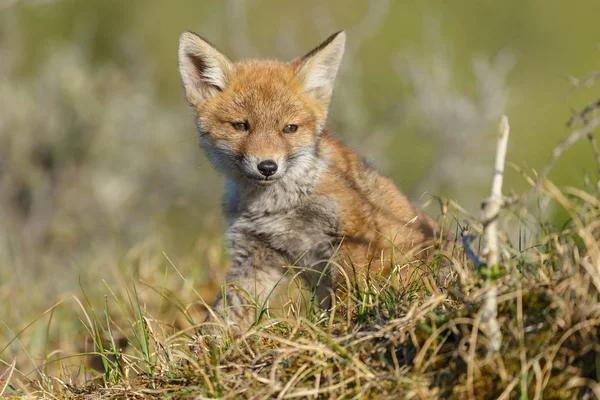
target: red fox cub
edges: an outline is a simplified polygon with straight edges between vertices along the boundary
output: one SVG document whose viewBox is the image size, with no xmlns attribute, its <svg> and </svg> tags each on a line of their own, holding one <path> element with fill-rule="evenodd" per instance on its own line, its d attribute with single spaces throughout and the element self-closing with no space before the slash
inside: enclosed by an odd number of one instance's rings
<svg viewBox="0 0 600 400">
<path fill-rule="evenodd" d="M 194 111 L 201 145 L 215 169 L 225 177 L 224 210 L 231 264 L 223 294 L 218 297 L 214 309 L 225 323 L 247 326 L 254 322 L 254 308 L 250 306 L 250 296 L 262 305 L 276 285 L 286 284 L 295 272 L 283 266 L 293 265 L 305 269 L 302 275 L 307 284 L 315 289 L 319 298 L 326 304 L 332 285 L 363 276 L 367 270 L 388 273 L 391 265 L 404 265 L 404 277 L 410 276 L 410 260 L 425 258 L 439 230 L 437 223 L 425 213 L 411 204 L 390 180 L 380 175 L 356 154 L 324 129 L 336 75 L 344 52 L 345 35 L 343 31 L 334 34 L 304 56 L 289 62 L 270 60 L 247 60 L 232 62 L 208 42 L 192 32 L 183 32 L 179 44 L 179 68 L 187 99 Z"/>
</svg>

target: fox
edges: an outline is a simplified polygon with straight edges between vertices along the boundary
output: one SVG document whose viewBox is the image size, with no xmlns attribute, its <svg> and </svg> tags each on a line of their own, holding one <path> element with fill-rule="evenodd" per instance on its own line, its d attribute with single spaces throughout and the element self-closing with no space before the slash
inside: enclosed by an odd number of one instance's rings
<svg viewBox="0 0 600 400">
<path fill-rule="evenodd" d="M 441 225 L 407 198 L 390 179 L 380 174 L 355 152 L 333 136 L 325 127 L 336 78 L 344 52 L 346 36 L 344 30 L 333 34 L 318 46 L 304 55 L 291 61 L 249 59 L 233 62 L 208 41 L 195 33 L 187 31 L 180 35 L 178 53 L 179 70 L 186 98 L 193 111 L 201 147 L 212 165 L 225 179 L 223 205 L 230 265 L 225 284 L 213 304 L 214 316 L 223 324 L 249 328 L 255 321 L 252 300 L 264 302 L 276 286 L 290 282 L 289 266 L 303 267 L 302 278 L 309 287 L 314 289 L 321 307 L 331 306 L 331 292 L 339 285 L 368 273 L 390 274 L 392 266 L 401 266 L 402 276 L 408 278 L 411 272 L 411 260 L 423 260 L 431 254 Z"/>
</svg>

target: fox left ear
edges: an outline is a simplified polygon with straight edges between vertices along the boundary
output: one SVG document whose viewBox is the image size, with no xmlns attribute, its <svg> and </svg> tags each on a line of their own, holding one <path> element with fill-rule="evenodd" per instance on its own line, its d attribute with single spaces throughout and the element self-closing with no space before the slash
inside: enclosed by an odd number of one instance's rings
<svg viewBox="0 0 600 400">
<path fill-rule="evenodd" d="M 306 91 L 311 93 L 319 100 L 328 105 L 331 99 L 336 75 L 343 56 L 345 43 L 345 32 L 341 31 L 332 35 L 328 38 L 320 45 L 302 57 L 293 61 L 292 64 L 295 68 L 296 76 L 300 81 Z"/>
<path fill-rule="evenodd" d="M 233 67 L 231 62 L 221 53 L 208 42 L 193 32 L 183 32 L 180 37 L 178 54 L 179 62 L 179 68 L 187 99 L 192 106 L 196 106 L 205 100 L 215 95 L 226 88 L 233 73 Z"/>
</svg>

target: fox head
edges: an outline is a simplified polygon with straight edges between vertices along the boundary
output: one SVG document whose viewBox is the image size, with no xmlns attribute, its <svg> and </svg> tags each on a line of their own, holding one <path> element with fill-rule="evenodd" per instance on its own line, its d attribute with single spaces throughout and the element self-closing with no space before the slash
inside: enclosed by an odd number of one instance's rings
<svg viewBox="0 0 600 400">
<path fill-rule="evenodd" d="M 215 168 L 233 180 L 256 185 L 268 185 L 286 177 L 305 173 L 315 159 L 319 139 L 325 123 L 335 79 L 344 51 L 345 35 L 343 31 L 334 34 L 306 55 L 289 62 L 266 60 L 247 60 L 232 62 L 207 41 L 192 32 L 183 32 L 179 42 L 179 68 L 187 99 L 194 111 L 201 144 Z"/>
</svg>

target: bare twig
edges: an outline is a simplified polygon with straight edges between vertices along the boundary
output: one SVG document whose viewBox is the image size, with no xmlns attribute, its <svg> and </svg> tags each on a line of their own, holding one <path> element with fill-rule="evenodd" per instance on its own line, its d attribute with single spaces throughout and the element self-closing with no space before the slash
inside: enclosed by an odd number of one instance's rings
<svg viewBox="0 0 600 400">
<path fill-rule="evenodd" d="M 573 132 L 565 139 L 558 144 L 554 149 L 551 156 L 550 160 L 542 172 L 539 177 L 538 182 L 540 182 L 547 177 L 548 173 L 555 163 L 565 150 L 578 141 L 584 137 L 588 136 L 596 127 L 600 126 L 600 116 L 589 120 L 588 124 L 582 128 Z"/>
<path fill-rule="evenodd" d="M 581 87 L 588 88 L 592 87 L 600 77 L 600 71 L 597 71 L 586 77 L 581 79 L 572 76 L 568 76 L 567 78 L 572 87 L 568 90 L 566 94 L 568 94 Z"/>
<path fill-rule="evenodd" d="M 590 118 L 590 114 L 594 114 L 600 107 L 600 99 L 596 100 L 596 101 L 589 104 L 582 110 L 578 112 L 574 112 L 572 116 L 567 123 L 567 127 L 573 127 L 577 121 L 582 121 L 584 128 L 589 128 Z M 587 136 L 591 146 L 594 156 L 595 161 L 597 166 L 596 183 L 596 193 L 600 192 L 600 151 L 598 148 L 595 138 L 593 134 L 593 129 L 589 129 L 587 132 Z"/>
<path fill-rule="evenodd" d="M 566 124 L 569 128 L 573 127 L 575 123 L 579 120 L 581 120 L 587 123 L 588 119 L 587 116 L 592 112 L 600 108 L 600 98 L 594 102 L 588 105 L 582 110 L 578 112 L 574 112 L 572 116 Z"/>
<path fill-rule="evenodd" d="M 499 212 L 503 205 L 504 201 L 502 194 L 503 175 L 509 132 L 508 118 L 503 116 L 500 123 L 498 140 L 496 152 L 496 157 L 491 196 L 487 199 L 483 205 L 483 218 L 485 246 L 483 254 L 487 256 L 488 266 L 493 266 L 498 264 L 498 257 L 497 220 Z"/>
<path fill-rule="evenodd" d="M 502 194 L 502 188 L 504 168 L 509 134 L 509 125 L 507 116 L 503 116 L 500 122 L 496 153 L 496 157 L 491 196 L 483 203 L 483 211 L 484 239 L 485 245 L 483 253 L 487 259 L 487 266 L 490 271 L 496 269 L 499 263 L 498 236 L 497 220 L 504 201 Z M 489 339 L 489 349 L 491 353 L 496 352 L 500 349 L 501 341 L 501 334 L 497 319 L 497 301 L 498 291 L 497 286 L 493 281 L 491 276 L 488 276 L 488 280 L 489 290 L 487 291 L 482 315 L 482 322 L 484 325 L 486 334 Z"/>
<path fill-rule="evenodd" d="M 588 132 L 587 137 L 588 135 L 588 139 L 590 142 L 598 170 L 598 178 L 600 178 L 600 150 L 599 150 L 594 136 L 592 132 Z"/>
</svg>

